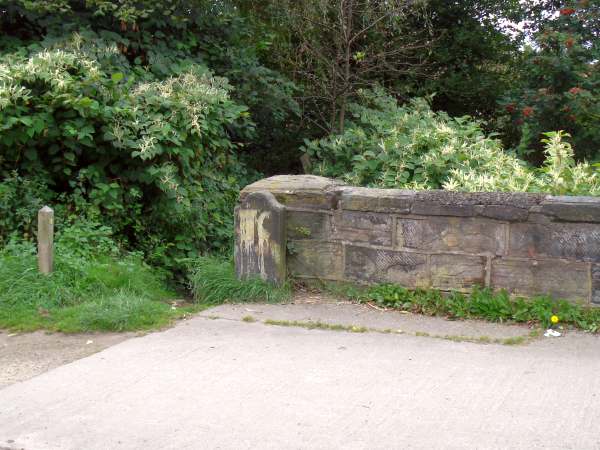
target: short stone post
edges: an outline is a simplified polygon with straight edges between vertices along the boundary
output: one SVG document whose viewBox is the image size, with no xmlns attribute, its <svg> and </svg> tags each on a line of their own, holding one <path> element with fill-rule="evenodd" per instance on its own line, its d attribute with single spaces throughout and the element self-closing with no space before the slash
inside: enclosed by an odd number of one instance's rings
<svg viewBox="0 0 600 450">
<path fill-rule="evenodd" d="M 54 211 L 46 205 L 38 211 L 38 231 L 37 235 L 38 245 L 38 265 L 39 271 L 43 274 L 50 274 L 53 269 L 53 249 L 54 227 Z"/>
<path fill-rule="evenodd" d="M 260 191 L 248 194 L 236 209 L 235 220 L 236 237 L 235 254 L 236 273 L 239 279 L 258 277 L 275 284 L 283 284 L 286 278 L 286 245 L 285 222 L 285 207 L 277 201 L 273 194 L 267 191 Z"/>
</svg>

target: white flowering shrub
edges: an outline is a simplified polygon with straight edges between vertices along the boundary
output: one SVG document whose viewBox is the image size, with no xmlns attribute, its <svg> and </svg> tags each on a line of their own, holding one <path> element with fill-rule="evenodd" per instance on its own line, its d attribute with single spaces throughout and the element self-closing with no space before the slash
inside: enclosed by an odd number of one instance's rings
<svg viewBox="0 0 600 450">
<path fill-rule="evenodd" d="M 252 130 L 253 126 L 245 107 L 236 104 L 230 97 L 230 87 L 225 79 L 215 77 L 204 67 L 191 64 L 173 76 L 158 81 L 149 74 L 114 71 L 114 66 L 103 65 L 88 52 L 78 51 L 77 39 L 68 49 L 49 49 L 25 57 L 20 54 L 4 55 L 0 63 L 0 178 L 19 176 L 42 179 L 60 202 L 77 214 L 95 215 L 111 225 L 118 235 L 126 236 L 139 248 L 159 246 L 162 242 L 177 247 L 179 256 L 191 255 L 200 250 L 227 246 L 232 234 L 232 213 L 239 189 L 247 176 L 244 167 L 237 159 L 237 146 L 229 133 L 232 128 Z"/>
<path fill-rule="evenodd" d="M 452 118 L 444 113 L 432 111 L 425 100 L 419 99 L 401 108 L 394 99 L 379 92 L 364 92 L 361 106 L 353 104 L 351 121 L 343 134 L 305 143 L 304 150 L 314 162 L 314 172 L 324 176 L 339 178 L 351 184 L 376 187 L 419 189 L 444 189 L 462 191 L 524 191 L 562 194 L 600 195 L 600 177 L 597 170 L 585 163 L 575 163 L 571 146 L 564 139 L 565 133 L 549 133 L 546 141 L 546 160 L 542 168 L 533 168 L 512 153 L 504 150 L 501 141 L 493 136 L 486 136 L 479 123 L 466 118 Z"/>
</svg>

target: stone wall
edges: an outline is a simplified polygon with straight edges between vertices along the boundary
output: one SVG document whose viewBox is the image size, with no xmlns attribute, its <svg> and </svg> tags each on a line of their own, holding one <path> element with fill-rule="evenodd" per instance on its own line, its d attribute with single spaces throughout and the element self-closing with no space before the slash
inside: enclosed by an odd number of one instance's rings
<svg viewBox="0 0 600 450">
<path fill-rule="evenodd" d="M 326 178 L 311 176 L 277 176 L 254 183 L 243 190 L 237 213 L 236 266 L 240 277 L 259 275 L 271 281 L 281 281 L 286 271 L 294 277 L 363 283 L 392 282 L 408 287 L 429 287 L 444 290 L 468 291 L 475 286 L 487 286 L 521 296 L 544 294 L 600 305 L 600 199 L 585 197 L 555 197 L 538 194 L 510 193 L 461 193 L 445 191 L 425 191 L 387 190 L 350 187 Z"/>
</svg>

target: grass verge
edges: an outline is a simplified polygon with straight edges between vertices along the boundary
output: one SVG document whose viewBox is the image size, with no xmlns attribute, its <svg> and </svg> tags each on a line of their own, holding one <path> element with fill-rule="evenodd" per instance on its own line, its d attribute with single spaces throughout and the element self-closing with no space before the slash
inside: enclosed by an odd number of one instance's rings
<svg viewBox="0 0 600 450">
<path fill-rule="evenodd" d="M 92 258 L 74 254 L 57 252 L 54 272 L 47 276 L 38 273 L 36 257 L 32 248 L 23 247 L 0 251 L 0 328 L 23 332 L 43 329 L 66 332 L 113 331 L 117 332 L 154 329 L 164 327 L 175 320 L 203 307 L 194 305 L 183 307 L 174 306 L 171 302 L 175 295 L 165 287 L 164 275 L 144 264 L 138 256 L 132 255 L 118 257 L 102 256 Z"/>
</svg>

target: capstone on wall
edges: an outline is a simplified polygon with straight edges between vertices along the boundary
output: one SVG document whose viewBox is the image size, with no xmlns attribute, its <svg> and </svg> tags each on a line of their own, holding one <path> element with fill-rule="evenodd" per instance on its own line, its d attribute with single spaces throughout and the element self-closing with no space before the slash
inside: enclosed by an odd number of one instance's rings
<svg viewBox="0 0 600 450">
<path fill-rule="evenodd" d="M 236 250 L 236 265 L 240 278 L 258 275 L 277 283 L 288 273 L 294 277 L 361 283 L 396 283 L 410 288 L 429 287 L 447 291 L 468 291 L 477 286 L 504 289 L 514 295 L 529 297 L 540 294 L 600 305 L 600 199 L 587 197 L 554 197 L 541 194 L 511 193 L 461 193 L 445 191 L 414 191 L 349 187 L 327 178 L 306 176 L 277 176 L 254 183 L 243 190 L 237 211 Z"/>
</svg>

